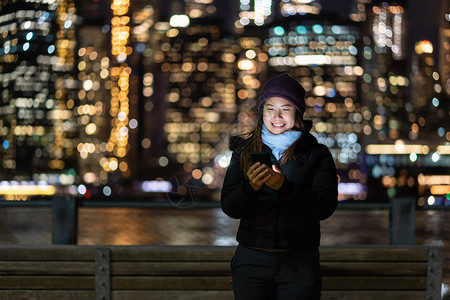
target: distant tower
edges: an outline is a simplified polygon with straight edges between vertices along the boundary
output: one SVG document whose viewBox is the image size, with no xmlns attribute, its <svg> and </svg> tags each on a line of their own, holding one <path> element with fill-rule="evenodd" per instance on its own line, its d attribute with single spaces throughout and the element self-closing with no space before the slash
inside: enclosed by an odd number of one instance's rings
<svg viewBox="0 0 450 300">
<path fill-rule="evenodd" d="M 414 52 L 412 57 L 411 76 L 411 99 L 410 103 L 412 111 L 409 116 L 409 119 L 412 123 L 409 134 L 409 139 L 422 141 L 430 146 L 439 144 L 448 141 L 445 137 L 446 130 L 449 130 L 450 122 L 447 117 L 449 109 L 449 103 L 441 84 L 441 79 L 439 73 L 439 67 L 435 65 L 434 56 L 434 48 L 430 41 L 424 40 L 416 43 Z"/>
<path fill-rule="evenodd" d="M 240 0 L 239 11 L 239 15 L 238 19 L 235 24 L 235 28 L 241 28 L 244 26 L 253 24 L 259 26 L 261 26 L 270 21 L 273 9 L 273 0 Z"/>
<path fill-rule="evenodd" d="M 445 123 L 444 110 L 440 101 L 442 89 L 440 78 L 433 57 L 433 47 L 429 41 L 421 41 L 417 43 L 410 63 L 406 58 L 406 6 L 403 1 L 375 1 L 369 2 L 358 0 L 357 5 L 357 12 L 351 15 L 356 21 L 365 20 L 362 24 L 362 65 L 364 72 L 361 88 L 362 101 L 366 109 L 364 115 L 367 121 L 364 126 L 366 158 L 369 187 L 369 192 L 374 200 L 404 195 L 417 195 L 422 193 L 418 185 L 419 172 L 435 172 L 440 168 L 439 155 L 430 152 L 437 149 L 438 133 L 445 135 L 444 126 L 437 123 Z M 365 17 L 361 16 L 363 12 L 367 13 Z M 430 165 L 434 169 L 427 169 Z"/>
<path fill-rule="evenodd" d="M 161 49 L 164 55 L 161 61 L 161 70 L 166 73 L 168 77 L 167 92 L 165 99 L 166 107 L 164 131 L 167 137 L 167 147 L 168 157 L 162 157 L 157 163 L 162 166 L 169 164 L 173 167 L 180 166 L 186 173 L 198 168 L 204 176 L 204 183 L 212 188 L 215 188 L 214 171 L 210 168 L 216 156 L 228 150 L 228 128 L 236 116 L 236 93 L 234 69 L 236 58 L 235 49 L 232 39 L 224 38 L 219 26 L 214 18 L 190 18 L 186 15 L 177 15 L 172 17 L 171 24 L 161 42 Z"/>
<path fill-rule="evenodd" d="M 110 76 L 110 68 L 111 62 L 108 45 L 110 39 L 108 38 L 110 18 L 107 12 L 101 10 L 101 2 L 91 1 L 81 1 L 79 13 L 83 21 L 78 31 L 78 37 L 79 43 L 77 55 L 78 61 L 78 78 L 80 82 L 80 86 L 77 97 L 77 103 L 74 111 L 79 129 L 79 141 L 76 147 L 79 156 L 78 161 L 78 172 L 81 182 L 95 185 L 106 184 L 108 180 L 108 171 L 112 171 L 110 166 L 114 167 L 114 163 L 106 163 L 107 143 L 111 126 L 110 109 L 110 94 L 109 89 L 111 85 Z"/>
<path fill-rule="evenodd" d="M 384 48 L 390 48 L 392 55 L 395 60 L 404 59 L 406 54 L 405 49 L 406 32 L 405 27 L 406 27 L 405 12 L 403 7 L 399 5 L 390 5 L 383 1 L 382 5 L 372 7 L 372 36 L 377 47 Z"/>
<path fill-rule="evenodd" d="M 450 0 L 442 0 L 442 11 L 440 19 L 440 24 L 439 33 L 440 37 L 439 58 L 439 63 L 440 73 L 444 91 L 446 97 L 450 97 Z"/>
<path fill-rule="evenodd" d="M 145 47 L 142 43 L 145 35 L 154 21 L 150 19 L 150 26 L 147 19 L 152 17 L 153 8 L 143 9 L 144 5 L 137 3 L 130 4 L 130 1 L 113 1 L 110 5 L 110 10 L 104 11 L 101 2 L 83 3 L 84 10 L 83 15 L 85 22 L 80 30 L 80 48 L 78 52 L 80 61 L 78 65 L 79 77 L 83 88 L 79 92 L 79 106 L 77 110 L 80 127 L 80 141 L 78 145 L 78 150 L 80 154 L 80 174 L 84 182 L 96 185 L 111 183 L 116 183 L 124 178 L 129 178 L 136 172 L 137 166 L 138 138 L 137 138 L 139 110 L 141 71 L 139 58 L 135 52 L 144 51 Z"/>
<path fill-rule="evenodd" d="M 434 48 L 431 42 L 427 40 L 416 42 L 412 59 L 411 74 L 411 105 L 415 111 L 421 110 L 425 107 L 428 107 L 435 93 L 434 88 L 434 84 L 433 75 L 436 79 L 440 79 L 436 70 L 437 69 L 433 56 Z M 413 139 L 417 139 L 417 135 L 414 134 L 409 138 Z"/>
<path fill-rule="evenodd" d="M 159 64 L 154 62 L 163 54 L 157 51 L 160 46 L 160 42 L 164 35 L 166 29 L 167 22 L 158 22 L 158 15 L 159 11 L 153 0 L 152 5 L 146 1 L 137 6 L 133 14 L 133 21 L 134 25 L 131 37 L 133 41 L 134 55 L 132 60 L 133 64 L 133 75 L 131 83 L 135 91 L 130 100 L 132 104 L 130 107 L 130 128 L 135 128 L 130 131 L 130 151 L 131 155 L 129 167 L 133 174 L 133 179 L 148 179 L 148 176 L 156 175 L 148 170 L 154 170 L 155 161 L 163 152 L 164 144 L 164 134 L 161 127 L 165 122 L 165 106 L 162 102 L 164 98 L 166 84 L 164 80 L 161 80 Z M 157 27 L 161 31 L 156 31 Z"/>
<path fill-rule="evenodd" d="M 407 138 L 408 130 L 408 125 L 403 122 L 407 115 L 407 107 L 409 84 L 407 62 L 405 58 L 405 30 L 406 24 L 404 7 L 384 2 L 379 5 L 366 5 L 362 3 L 358 3 L 359 8 L 365 7 L 366 15 L 366 20 L 362 25 L 362 65 L 364 72 L 361 88 L 362 102 L 366 108 L 364 115 L 367 121 L 363 128 L 367 140 L 384 142 L 401 138 Z"/>
<path fill-rule="evenodd" d="M 0 24 L 2 34 L 0 38 L 0 82 L 2 86 L 0 110 L 1 134 L 2 144 L 0 149 L 1 167 L 1 178 L 5 180 L 30 180 L 69 184 L 74 182 L 74 169 L 76 165 L 76 154 L 73 150 L 76 146 L 77 128 L 72 111 L 76 101 L 77 79 L 75 75 L 76 53 L 77 43 L 75 30 L 78 19 L 74 2 L 70 0 L 40 2 L 42 1 L 26 1 L 4 2 L 0 9 Z M 68 176 L 60 177 L 63 173 Z"/>
</svg>

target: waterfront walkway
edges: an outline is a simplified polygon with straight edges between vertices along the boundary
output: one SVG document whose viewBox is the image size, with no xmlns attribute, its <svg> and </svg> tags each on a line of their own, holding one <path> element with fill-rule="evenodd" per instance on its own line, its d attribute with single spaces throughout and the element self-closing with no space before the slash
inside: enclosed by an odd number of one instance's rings
<svg viewBox="0 0 450 300">
<path fill-rule="evenodd" d="M 238 223 L 224 215 L 219 208 L 192 208 L 188 209 L 174 208 L 79 207 L 78 216 L 78 245 L 219 245 L 236 245 L 234 238 Z M 388 229 L 389 225 L 389 214 L 388 210 L 379 209 L 343 210 L 338 209 L 332 217 L 322 223 L 322 245 L 385 245 L 389 243 Z M 51 226 L 52 212 L 50 207 L 7 206 L 0 209 L 0 244 L 42 245 L 51 244 Z M 450 284 L 450 210 L 418 210 L 416 214 L 416 245 L 433 245 L 441 241 L 444 245 L 444 284 Z"/>
</svg>

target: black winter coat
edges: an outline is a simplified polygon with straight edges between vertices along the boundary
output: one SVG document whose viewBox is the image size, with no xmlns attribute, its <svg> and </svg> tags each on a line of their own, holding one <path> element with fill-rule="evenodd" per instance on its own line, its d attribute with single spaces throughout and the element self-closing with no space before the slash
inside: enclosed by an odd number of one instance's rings
<svg viewBox="0 0 450 300">
<path fill-rule="evenodd" d="M 244 246 L 268 249 L 279 249 L 300 250 L 318 247 L 320 243 L 320 221 L 325 219 L 332 215 L 337 206 L 337 178 L 335 165 L 330 152 L 326 146 L 318 143 L 315 137 L 310 134 L 308 131 L 302 133 L 301 139 L 294 150 L 294 159 L 289 160 L 286 164 L 282 165 L 276 160 L 268 146 L 264 145 L 262 151 L 270 153 L 273 164 L 277 165 L 285 176 L 285 181 L 282 187 L 277 191 L 265 185 L 258 191 L 253 190 L 240 167 L 240 154 L 245 146 L 245 142 L 242 138 L 232 139 L 230 143 L 230 148 L 233 152 L 230 164 L 227 170 L 221 194 L 221 203 L 223 212 L 232 218 L 241 219 L 236 239 Z"/>
</svg>

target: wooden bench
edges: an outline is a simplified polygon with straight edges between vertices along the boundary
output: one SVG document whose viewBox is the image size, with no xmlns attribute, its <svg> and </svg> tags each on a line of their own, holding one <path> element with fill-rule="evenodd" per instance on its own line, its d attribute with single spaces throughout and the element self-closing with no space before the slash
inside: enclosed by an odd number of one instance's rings
<svg viewBox="0 0 450 300">
<path fill-rule="evenodd" d="M 234 253 L 235 247 L 215 246 L 97 246 L 53 245 L 51 246 L 0 246 L 0 300 L 9 299 L 46 299 L 83 299 L 145 300 L 152 299 L 162 300 L 185 299 L 234 299 L 229 281 L 230 261 Z M 323 280 L 323 299 L 380 299 L 385 300 L 412 299 L 440 299 L 443 253 L 441 246 L 342 246 L 342 247 L 321 247 L 321 260 Z"/>
</svg>

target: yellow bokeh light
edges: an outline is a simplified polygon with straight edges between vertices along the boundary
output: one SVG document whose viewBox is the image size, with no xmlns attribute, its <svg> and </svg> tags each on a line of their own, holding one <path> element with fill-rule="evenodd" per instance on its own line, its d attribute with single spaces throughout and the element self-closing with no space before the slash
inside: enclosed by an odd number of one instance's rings
<svg viewBox="0 0 450 300">
<path fill-rule="evenodd" d="M 127 170 L 128 170 L 128 164 L 125 162 L 121 162 L 119 165 L 119 169 L 123 172 Z"/>
<path fill-rule="evenodd" d="M 85 132 L 89 135 L 91 135 L 95 133 L 97 129 L 97 126 L 93 123 L 88 124 L 85 128 Z"/>
</svg>

